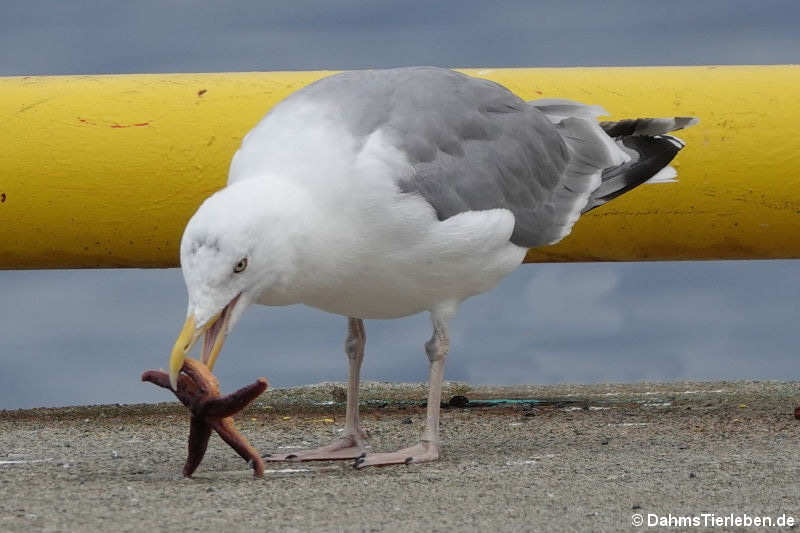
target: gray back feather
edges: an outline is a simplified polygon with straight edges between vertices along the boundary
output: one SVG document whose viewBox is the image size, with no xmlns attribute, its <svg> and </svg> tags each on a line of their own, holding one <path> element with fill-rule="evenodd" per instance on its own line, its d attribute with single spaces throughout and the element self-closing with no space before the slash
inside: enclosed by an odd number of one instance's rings
<svg viewBox="0 0 800 533">
<path fill-rule="evenodd" d="M 439 219 L 443 220 L 465 211 L 504 208 L 514 212 L 516 223 L 511 241 L 527 248 L 552 242 L 553 205 L 549 202 L 558 188 L 570 155 L 558 131 L 542 113 L 500 85 L 445 69 L 429 67 L 414 67 L 386 70 L 346 72 L 321 80 L 299 92 L 295 96 L 326 100 L 338 109 L 353 135 L 364 137 L 379 129 L 405 154 L 413 168 L 413 174 L 394 177 L 401 192 L 422 196 L 434 209 Z"/>
</svg>

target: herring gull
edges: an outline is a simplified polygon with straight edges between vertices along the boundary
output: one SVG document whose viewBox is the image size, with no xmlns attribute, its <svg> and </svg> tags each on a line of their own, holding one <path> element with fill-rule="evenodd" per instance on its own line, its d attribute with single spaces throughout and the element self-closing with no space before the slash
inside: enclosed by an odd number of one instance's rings
<svg viewBox="0 0 800 533">
<path fill-rule="evenodd" d="M 170 358 L 170 377 L 174 389 L 185 356 L 203 334 L 202 360 L 212 369 L 226 336 L 251 304 L 278 306 L 300 303 L 348 318 L 345 350 L 349 363 L 345 426 L 342 437 L 322 448 L 266 457 L 270 460 L 320 460 L 355 459 L 355 467 L 426 462 L 439 458 L 439 415 L 444 364 L 449 350 L 448 324 L 464 299 L 489 290 L 521 264 L 529 248 L 556 243 L 567 235 L 580 215 L 648 181 L 671 181 L 676 173 L 669 164 L 684 144 L 667 133 L 697 123 L 695 118 L 683 117 L 597 122 L 597 117 L 607 113 L 600 107 L 557 98 L 526 102 L 498 83 L 439 68 L 418 67 L 347 72 L 327 77 L 295 92 L 273 108 L 244 138 L 231 163 L 227 186 L 206 199 L 187 224 L 180 247 L 181 266 L 188 294 L 187 318 Z M 402 317 L 428 310 L 434 334 L 423 346 L 430 362 L 426 423 L 418 444 L 388 453 L 365 453 L 366 435 L 359 421 L 358 402 L 359 375 L 365 347 L 364 319 Z"/>
</svg>

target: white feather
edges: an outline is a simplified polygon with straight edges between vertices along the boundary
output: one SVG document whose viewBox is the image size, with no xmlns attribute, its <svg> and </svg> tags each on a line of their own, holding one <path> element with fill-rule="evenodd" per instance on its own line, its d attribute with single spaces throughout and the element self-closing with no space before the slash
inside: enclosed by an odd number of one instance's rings
<svg viewBox="0 0 800 533">
<path fill-rule="evenodd" d="M 677 172 L 674 167 L 670 166 L 666 166 L 646 181 L 644 183 L 650 184 L 661 183 L 668 183 L 677 181 Z"/>
</svg>

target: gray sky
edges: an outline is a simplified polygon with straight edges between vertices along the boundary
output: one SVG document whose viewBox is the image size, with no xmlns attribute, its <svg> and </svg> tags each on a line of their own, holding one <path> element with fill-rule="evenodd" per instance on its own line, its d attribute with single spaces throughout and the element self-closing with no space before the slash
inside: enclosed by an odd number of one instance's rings
<svg viewBox="0 0 800 533">
<path fill-rule="evenodd" d="M 792 0 L 751 2 L 727 0 L 684 1 L 432 2 L 295 1 L 281 2 L 140 1 L 136 2 L 0 0 L 0 75 L 271 70 L 288 69 L 340 69 L 425 64 L 445 66 L 529 66 L 800 63 L 800 4 Z M 532 383 L 699 379 L 798 379 L 798 261 L 524 265 L 493 291 L 466 302 L 455 322 L 447 378 L 482 383 Z M 99 403 L 164 401 L 169 394 L 138 382 L 143 369 L 163 367 L 185 316 L 185 294 L 179 270 L 0 271 L 0 408 Z M 263 374 L 276 386 L 345 379 L 344 318 L 301 307 L 251 309 L 228 340 L 216 368 L 224 389 L 233 389 Z M 420 381 L 426 378 L 427 361 L 422 347 L 430 332 L 426 315 L 399 320 L 367 322 L 368 343 L 364 371 L 366 379 Z"/>
</svg>

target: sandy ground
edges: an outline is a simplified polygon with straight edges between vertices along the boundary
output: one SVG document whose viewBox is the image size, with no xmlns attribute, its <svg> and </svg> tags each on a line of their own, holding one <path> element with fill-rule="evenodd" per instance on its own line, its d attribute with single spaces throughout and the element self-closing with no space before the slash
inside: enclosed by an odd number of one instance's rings
<svg viewBox="0 0 800 533">
<path fill-rule="evenodd" d="M 208 453 L 193 479 L 182 479 L 189 416 L 179 404 L 92 407 L 0 411 L 0 531 L 616 531 L 646 529 L 647 520 L 672 515 L 676 517 L 698 517 L 700 528 L 676 527 L 674 530 L 736 530 L 735 527 L 704 528 L 730 515 L 800 520 L 800 421 L 792 415 L 796 404 L 800 404 L 800 383 L 742 382 L 479 388 L 450 383 L 445 399 L 459 393 L 472 401 L 467 407 L 442 410 L 443 456 L 437 463 L 355 471 L 348 462 L 268 464 L 264 479 L 253 479 L 247 465 L 215 435 Z M 333 383 L 303 389 L 269 391 L 237 420 L 240 428 L 260 451 L 283 451 L 285 446 L 321 445 L 335 436 L 343 424 L 342 389 Z M 425 390 L 418 385 L 371 384 L 364 390 L 364 426 L 370 431 L 372 450 L 387 450 L 413 442 L 419 433 L 425 412 L 420 403 Z M 539 399 L 539 402 L 475 405 L 477 398 Z M 635 528 L 631 524 L 640 515 L 646 527 Z"/>
</svg>

